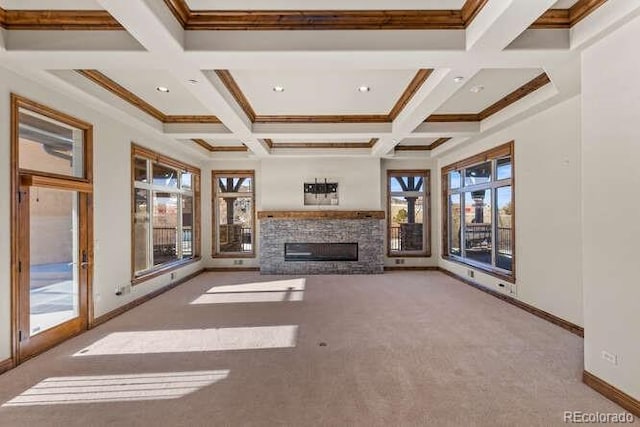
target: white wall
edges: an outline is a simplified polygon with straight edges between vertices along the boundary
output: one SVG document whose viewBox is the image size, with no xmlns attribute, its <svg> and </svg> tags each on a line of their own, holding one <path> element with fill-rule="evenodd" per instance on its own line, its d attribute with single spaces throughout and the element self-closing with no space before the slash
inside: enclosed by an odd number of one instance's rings
<svg viewBox="0 0 640 427">
<path fill-rule="evenodd" d="M 431 231 L 431 257 L 396 257 L 388 258 L 385 246 L 385 266 L 414 267 L 434 267 L 438 265 L 438 246 L 436 238 L 436 231 L 438 224 L 434 210 L 440 196 L 440 192 L 436 178 L 439 173 L 436 160 L 431 158 L 409 157 L 405 158 L 383 159 L 382 162 L 380 196 L 383 210 L 387 211 L 387 170 L 418 169 L 423 169 L 430 170 L 431 180 L 430 184 L 431 210 L 431 219 L 430 223 Z M 404 260 L 403 264 L 399 265 L 395 264 L 397 259 Z M 385 232 L 385 245 L 387 244 Z"/>
<path fill-rule="evenodd" d="M 585 323 L 585 369 L 637 399 L 640 399 L 640 284 L 638 270 L 640 231 L 640 85 L 637 78 L 640 74 L 640 57 L 637 53 L 637 44 L 640 39 L 640 18 L 636 18 L 583 52 L 582 88 L 583 94 L 582 146 L 583 150 L 582 186 L 583 192 L 583 263 Z M 600 356 L 603 350 L 618 355 L 618 366 L 607 362 Z"/>
<path fill-rule="evenodd" d="M 346 210 L 382 210 L 380 195 L 380 160 L 376 158 L 356 158 L 336 157 L 334 158 L 275 158 L 262 160 L 261 167 L 262 210 L 304 210 L 333 209 Z M 303 183 L 306 178 L 337 178 L 339 183 L 339 206 L 328 206 L 312 207 L 303 205 Z"/>
<path fill-rule="evenodd" d="M 131 141 L 200 167 L 202 162 L 174 141 L 154 137 L 119 122 L 61 94 L 45 88 L 4 69 L 0 69 L 0 123 L 3 130 L 0 134 L 0 263 L 0 361 L 10 357 L 10 253 L 9 249 L 10 211 L 10 190 L 9 186 L 10 166 L 10 93 L 13 92 L 93 124 L 94 128 L 94 241 L 95 253 L 94 278 L 94 310 L 97 317 L 169 283 L 168 274 L 135 286 L 129 295 L 115 296 L 115 286 L 129 283 L 131 279 L 130 254 L 131 235 L 130 202 L 131 193 L 130 172 L 130 147 Z M 177 271 L 178 279 L 202 267 L 199 261 Z"/>
<path fill-rule="evenodd" d="M 439 159 L 440 168 L 488 149 L 515 140 L 516 277 L 518 299 L 578 325 L 583 325 L 581 271 L 581 196 L 580 173 L 581 168 L 580 139 L 580 97 L 575 97 L 495 134 L 447 154 Z M 499 279 L 476 270 L 475 280 L 482 285 L 498 290 Z M 440 266 L 466 278 L 469 267 L 440 259 Z M 435 210 L 440 225 L 441 202 L 439 197 Z M 441 226 L 437 225 L 437 242 L 440 247 Z"/>
</svg>

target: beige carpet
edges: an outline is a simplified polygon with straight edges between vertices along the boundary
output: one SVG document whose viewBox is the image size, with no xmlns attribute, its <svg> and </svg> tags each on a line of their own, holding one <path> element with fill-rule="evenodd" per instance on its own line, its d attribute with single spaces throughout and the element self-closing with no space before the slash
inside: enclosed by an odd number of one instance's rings
<svg viewBox="0 0 640 427">
<path fill-rule="evenodd" d="M 560 328 L 437 272 L 396 272 L 375 276 L 312 276 L 302 280 L 264 276 L 253 273 L 207 273 L 0 376 L 0 426 L 181 426 L 358 425 L 365 426 L 416 425 L 453 426 L 542 426 L 563 425 L 563 411 L 622 412 L 620 408 L 581 383 L 582 339 Z"/>
</svg>

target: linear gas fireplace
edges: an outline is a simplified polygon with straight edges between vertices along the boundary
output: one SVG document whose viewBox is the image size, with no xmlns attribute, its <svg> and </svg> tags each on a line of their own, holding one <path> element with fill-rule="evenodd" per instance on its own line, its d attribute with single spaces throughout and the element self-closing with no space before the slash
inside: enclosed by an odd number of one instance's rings
<svg viewBox="0 0 640 427">
<path fill-rule="evenodd" d="M 285 252 L 284 257 L 285 261 L 358 261 L 358 243 L 285 243 Z"/>
<path fill-rule="evenodd" d="M 384 265 L 384 223 L 385 213 L 381 211 L 352 211 L 330 210 L 306 211 L 265 211 L 257 213 L 260 223 L 259 250 L 261 274 L 284 274 L 297 275 L 320 274 L 382 274 Z"/>
</svg>

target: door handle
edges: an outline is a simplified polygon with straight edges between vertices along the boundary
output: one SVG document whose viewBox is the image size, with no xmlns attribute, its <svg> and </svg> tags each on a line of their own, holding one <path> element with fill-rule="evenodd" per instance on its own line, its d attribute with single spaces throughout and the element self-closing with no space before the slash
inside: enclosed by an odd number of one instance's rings
<svg viewBox="0 0 640 427">
<path fill-rule="evenodd" d="M 82 262 L 80 263 L 80 267 L 83 269 L 87 269 L 90 263 L 89 263 L 88 259 L 88 255 L 86 250 L 83 250 L 82 253 Z"/>
</svg>

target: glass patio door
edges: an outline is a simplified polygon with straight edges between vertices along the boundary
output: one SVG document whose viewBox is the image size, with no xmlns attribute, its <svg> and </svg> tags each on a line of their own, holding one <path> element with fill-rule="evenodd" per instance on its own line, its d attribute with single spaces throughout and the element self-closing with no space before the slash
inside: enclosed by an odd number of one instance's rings
<svg viewBox="0 0 640 427">
<path fill-rule="evenodd" d="M 20 237 L 22 255 L 20 263 L 18 350 L 20 360 L 26 359 L 78 333 L 87 328 L 87 294 L 90 266 L 87 233 L 87 195 L 77 191 L 52 187 L 22 186 L 20 193 L 19 211 L 21 220 Z"/>
<path fill-rule="evenodd" d="M 11 98 L 11 154 L 12 162 L 11 187 L 12 191 L 11 210 L 12 352 L 15 361 L 19 363 L 85 330 L 92 318 L 91 298 L 92 262 L 92 201 L 93 185 L 92 162 L 92 125 L 66 114 L 12 93 Z"/>
</svg>

